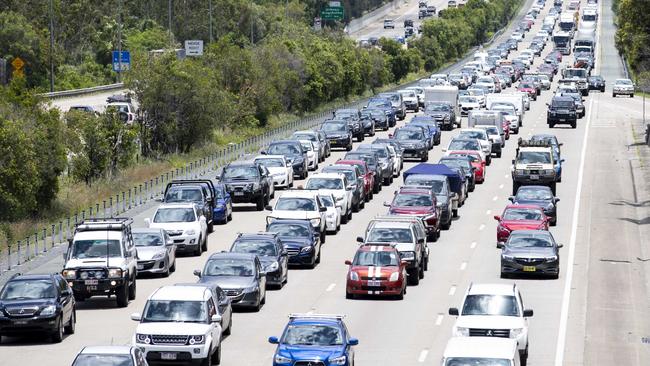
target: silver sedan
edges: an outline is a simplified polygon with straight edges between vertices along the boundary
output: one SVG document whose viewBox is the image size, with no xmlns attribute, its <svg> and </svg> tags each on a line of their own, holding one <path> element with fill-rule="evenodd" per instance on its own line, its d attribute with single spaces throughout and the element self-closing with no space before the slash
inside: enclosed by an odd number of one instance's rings
<svg viewBox="0 0 650 366">
<path fill-rule="evenodd" d="M 174 272 L 176 267 L 176 246 L 165 230 L 158 228 L 140 228 L 133 229 L 132 233 L 138 256 L 137 269 L 139 274 L 144 273 L 159 274 L 165 277 L 169 276 L 170 272 Z"/>
</svg>

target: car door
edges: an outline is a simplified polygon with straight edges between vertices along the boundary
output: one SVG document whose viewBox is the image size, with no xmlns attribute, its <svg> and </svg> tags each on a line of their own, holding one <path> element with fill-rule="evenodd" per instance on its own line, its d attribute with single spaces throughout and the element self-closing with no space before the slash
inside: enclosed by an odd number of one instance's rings
<svg viewBox="0 0 650 366">
<path fill-rule="evenodd" d="M 214 345 L 215 348 L 220 346 L 221 341 L 221 326 L 218 327 L 217 324 L 211 321 L 212 316 L 218 314 L 216 304 L 215 304 L 212 296 L 210 296 L 207 301 L 208 317 L 208 321 L 210 325 L 210 330 L 212 339 L 218 341 Z M 205 291 L 211 291 L 207 289 Z M 222 322 L 223 324 L 223 317 Z"/>
<path fill-rule="evenodd" d="M 255 257 L 256 276 L 258 277 L 259 290 L 261 294 L 262 294 L 260 298 L 264 298 L 266 295 L 266 276 L 262 275 L 263 271 L 259 258 Z"/>
<path fill-rule="evenodd" d="M 217 303 L 219 313 L 222 317 L 222 326 L 224 329 L 229 327 L 232 320 L 232 308 L 231 301 L 225 293 L 220 287 L 216 287 L 217 295 L 216 293 L 218 304 Z"/>
<path fill-rule="evenodd" d="M 276 249 L 277 254 L 278 252 L 279 258 L 279 266 L 281 269 L 281 275 L 282 279 L 284 276 L 288 271 L 288 254 L 282 243 L 280 239 L 277 239 L 275 243 Z"/>
<path fill-rule="evenodd" d="M 194 209 L 197 221 L 199 222 L 200 229 L 202 234 L 202 237 L 207 239 L 207 221 L 205 220 L 201 220 L 202 214 L 201 210 L 198 209 L 198 206 L 194 205 Z"/>
<path fill-rule="evenodd" d="M 69 320 L 72 315 L 74 308 L 74 301 L 72 291 L 66 282 L 63 278 L 56 277 L 56 281 L 57 291 L 59 295 L 59 301 L 62 309 L 63 315 L 62 319 L 65 325 Z"/>
</svg>

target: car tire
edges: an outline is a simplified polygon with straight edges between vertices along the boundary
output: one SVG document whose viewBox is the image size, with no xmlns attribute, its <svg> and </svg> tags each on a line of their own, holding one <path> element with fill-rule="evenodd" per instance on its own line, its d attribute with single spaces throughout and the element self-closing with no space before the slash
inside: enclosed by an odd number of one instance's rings
<svg viewBox="0 0 650 366">
<path fill-rule="evenodd" d="M 612 93 L 612 97 L 615 98 L 616 97 L 616 93 Z"/>
<path fill-rule="evenodd" d="M 223 333 L 225 335 L 231 335 L 232 333 L 232 326 L 233 318 L 231 313 L 230 321 L 228 326 L 229 327 L 225 329 Z"/>
<path fill-rule="evenodd" d="M 452 209 L 453 218 L 454 217 L 458 217 L 458 209 Z"/>
<path fill-rule="evenodd" d="M 448 220 L 450 221 L 446 223 L 441 225 L 441 229 L 444 230 L 449 230 L 451 226 L 452 220 Z"/>
<path fill-rule="evenodd" d="M 502 271 L 500 273 L 500 277 L 501 279 L 505 279 L 509 277 L 508 274 Z"/>
<path fill-rule="evenodd" d="M 341 224 L 347 224 L 348 220 L 347 212 L 346 214 L 342 214 L 341 217 Z"/>
<path fill-rule="evenodd" d="M 200 240 L 199 238 L 199 244 L 195 250 L 193 254 L 195 255 L 193 256 L 201 256 L 202 252 L 201 238 Z"/>
<path fill-rule="evenodd" d="M 321 252 L 319 251 L 318 255 L 316 257 L 315 262 L 316 264 L 320 264 L 321 260 Z"/>
<path fill-rule="evenodd" d="M 520 364 L 521 366 L 525 366 L 527 365 L 528 355 L 528 345 L 525 350 L 519 354 L 520 358 Z"/>
<path fill-rule="evenodd" d="M 491 155 L 488 155 L 486 159 L 486 165 L 489 166 L 491 165 L 491 161 L 492 161 Z"/>
<path fill-rule="evenodd" d="M 512 194 L 513 196 L 516 195 L 517 191 L 520 186 L 521 185 L 515 182 L 513 182 Z"/>
<path fill-rule="evenodd" d="M 129 287 L 128 294 L 128 299 L 131 300 L 135 300 L 137 291 L 136 282 L 135 278 L 134 278 L 132 283 Z"/>
<path fill-rule="evenodd" d="M 392 174 L 391 173 L 391 177 L 387 177 L 383 179 L 383 182 L 382 182 L 384 186 L 389 186 L 391 183 Z"/>
<path fill-rule="evenodd" d="M 214 221 L 211 221 L 208 225 L 207 230 L 210 234 L 211 233 L 214 231 Z"/>
<path fill-rule="evenodd" d="M 62 323 L 62 319 L 60 316 L 57 322 L 57 326 L 53 333 L 51 335 L 51 339 L 52 343 L 58 343 L 62 342 L 63 338 L 64 331 L 64 327 Z"/>
<path fill-rule="evenodd" d="M 77 310 L 73 309 L 70 319 L 67 325 L 65 326 L 64 331 L 67 334 L 73 334 L 75 333 L 76 323 L 76 311 Z"/>
<path fill-rule="evenodd" d="M 265 196 L 263 195 L 261 195 L 258 199 L 256 203 L 256 210 L 258 211 L 262 211 L 264 208 L 265 200 Z"/>
<path fill-rule="evenodd" d="M 221 361 L 221 346 L 218 346 L 214 353 L 211 355 L 210 360 L 211 365 L 219 365 Z"/>
<path fill-rule="evenodd" d="M 170 276 L 171 270 L 170 264 L 168 261 L 166 264 L 166 270 L 167 271 L 163 272 L 162 277 L 166 278 Z"/>
<path fill-rule="evenodd" d="M 326 240 L 326 233 L 324 229 L 320 234 L 321 245 L 322 244 L 324 244 Z"/>
<path fill-rule="evenodd" d="M 496 157 L 499 158 L 501 158 L 502 154 L 502 151 L 500 151 L 496 153 Z"/>
<path fill-rule="evenodd" d="M 118 307 L 123 308 L 128 306 L 129 290 L 129 286 L 126 284 L 117 290 L 116 295 L 116 302 Z"/>
<path fill-rule="evenodd" d="M 557 224 L 557 216 L 554 217 L 550 220 L 549 225 L 555 227 Z"/>
<path fill-rule="evenodd" d="M 346 299 L 354 299 L 355 297 L 355 295 L 350 293 L 346 291 L 346 296 L 345 294 Z"/>
<path fill-rule="evenodd" d="M 408 281 L 410 285 L 415 286 L 419 285 L 420 279 L 419 274 L 420 270 L 416 268 L 415 270 L 412 270 L 408 272 Z"/>
<path fill-rule="evenodd" d="M 353 146 L 352 147 L 352 143 L 350 143 L 350 144 L 346 146 L 346 151 L 351 151 Z"/>
<path fill-rule="evenodd" d="M 174 258 L 174 260 L 170 267 L 170 272 L 175 272 L 176 270 L 176 258 Z"/>
<path fill-rule="evenodd" d="M 550 184 L 550 188 L 554 196 L 556 195 L 556 182 L 554 182 Z"/>
</svg>

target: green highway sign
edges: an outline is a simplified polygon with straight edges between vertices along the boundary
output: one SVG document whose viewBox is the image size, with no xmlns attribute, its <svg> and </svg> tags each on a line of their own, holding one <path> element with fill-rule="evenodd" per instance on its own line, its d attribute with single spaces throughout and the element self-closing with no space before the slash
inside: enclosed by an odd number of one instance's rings
<svg viewBox="0 0 650 366">
<path fill-rule="evenodd" d="M 326 20 L 342 20 L 344 17 L 344 8 L 341 6 L 334 7 L 332 6 L 326 6 L 321 12 L 321 19 Z"/>
</svg>

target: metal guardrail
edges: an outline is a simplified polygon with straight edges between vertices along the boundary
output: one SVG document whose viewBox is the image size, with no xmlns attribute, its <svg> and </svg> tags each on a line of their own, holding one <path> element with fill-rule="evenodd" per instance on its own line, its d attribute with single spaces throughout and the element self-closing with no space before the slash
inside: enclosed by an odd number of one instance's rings
<svg viewBox="0 0 650 366">
<path fill-rule="evenodd" d="M 40 94 L 40 96 L 50 99 L 57 99 L 62 98 L 79 96 L 86 95 L 90 95 L 103 92 L 112 91 L 116 91 L 124 89 L 124 83 L 116 83 L 114 84 L 104 85 L 93 87 L 78 89 L 69 90 L 47 93 Z"/>
</svg>

